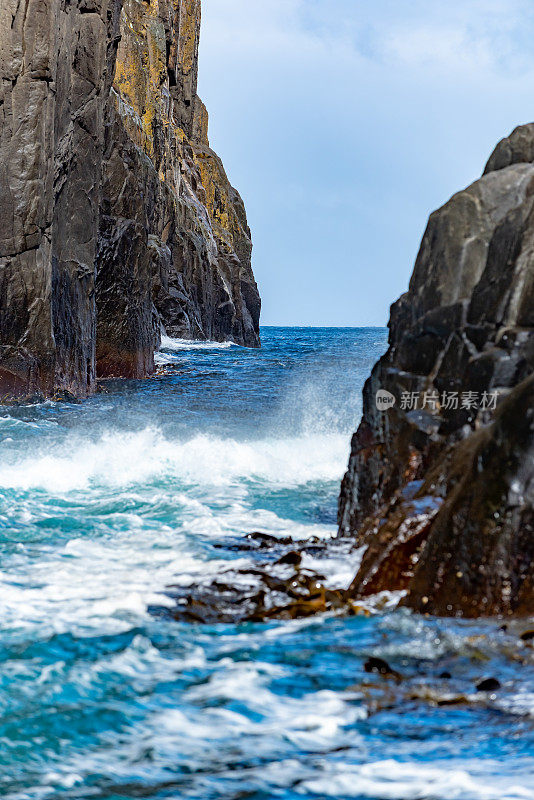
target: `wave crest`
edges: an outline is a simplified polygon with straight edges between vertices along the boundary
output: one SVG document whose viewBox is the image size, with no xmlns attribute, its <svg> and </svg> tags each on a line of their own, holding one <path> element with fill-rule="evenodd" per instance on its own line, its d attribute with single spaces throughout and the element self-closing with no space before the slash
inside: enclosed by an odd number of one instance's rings
<svg viewBox="0 0 534 800">
<path fill-rule="evenodd" d="M 10 463 L 0 465 L 0 488 L 28 490 L 38 488 L 54 493 L 88 489 L 93 486 L 123 487 L 162 480 L 185 484 L 222 486 L 248 480 L 270 484 L 299 486 L 316 481 L 336 481 L 341 477 L 340 465 L 344 464 L 347 448 L 346 436 L 321 434 L 303 437 L 241 441 L 201 434 L 184 441 L 168 440 L 158 428 L 149 427 L 137 432 L 106 431 L 97 441 L 70 436 L 60 445 L 49 445 L 46 451 L 30 455 L 27 450 Z"/>
</svg>

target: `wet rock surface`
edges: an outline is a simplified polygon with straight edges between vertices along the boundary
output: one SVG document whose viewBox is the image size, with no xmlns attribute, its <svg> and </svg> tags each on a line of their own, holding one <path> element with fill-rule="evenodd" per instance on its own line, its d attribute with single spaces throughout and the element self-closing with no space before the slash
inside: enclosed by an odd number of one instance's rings
<svg viewBox="0 0 534 800">
<path fill-rule="evenodd" d="M 348 471 L 343 481 L 339 507 L 340 532 L 368 548 L 350 591 L 355 599 L 386 589 L 406 591 L 405 604 L 420 611 L 446 615 L 527 614 L 534 610 L 533 562 L 534 532 L 534 214 L 533 198 L 534 180 L 534 125 L 522 126 L 497 146 L 481 179 L 457 195 L 430 217 L 407 293 L 391 308 L 389 350 L 376 366 L 365 387 L 363 420 L 353 439 Z M 396 405 L 382 412 L 376 405 L 377 391 L 386 390 L 396 398 Z"/>
<path fill-rule="evenodd" d="M 171 336 L 233 340 L 243 345 L 258 346 L 260 302 L 251 267 L 251 240 L 242 199 L 229 182 L 220 160 L 208 145 L 206 111 L 196 93 L 200 0 L 136 2 L 132 0 L 75 0 L 66 4 L 53 0 L 7 1 L 0 10 L 0 397 L 85 396 L 95 391 L 97 377 L 143 377 L 152 373 L 162 331 Z"/>
<path fill-rule="evenodd" d="M 358 564 L 361 555 L 352 538 L 294 540 L 290 537 L 277 537 L 256 531 L 242 538 L 215 545 L 225 554 L 233 553 L 235 560 L 217 566 L 214 573 L 209 571 L 193 579 L 189 576 L 184 583 L 170 586 L 167 593 L 173 602 L 169 608 L 153 608 L 151 612 L 180 621 L 211 624 L 220 623 L 266 622 L 277 620 L 298 620 L 322 614 L 333 616 L 371 615 L 396 606 L 400 596 L 385 592 L 376 594 L 367 602 L 355 602 L 346 579 L 346 564 Z"/>
<path fill-rule="evenodd" d="M 80 397 L 95 389 L 95 259 L 97 243 L 104 136 L 104 109 L 111 84 L 115 41 L 121 4 L 120 0 L 81 0 L 67 4 L 54 0 L 7 1 L 0 10 L 0 396 L 44 394 L 67 391 Z"/>
<path fill-rule="evenodd" d="M 226 551 L 233 551 L 242 558 L 237 559 L 235 566 L 227 565 L 214 576 L 208 576 L 190 585 L 169 587 L 169 595 L 177 604 L 169 612 L 164 610 L 155 613 L 171 614 L 174 619 L 190 622 L 209 623 L 263 622 L 278 619 L 301 619 L 325 612 L 355 613 L 345 589 L 322 574 L 317 567 L 321 559 L 345 558 L 353 551 L 353 541 L 325 542 L 321 540 L 311 540 L 304 543 L 288 538 L 278 538 L 258 532 L 246 536 L 244 541 L 220 546 Z"/>
<path fill-rule="evenodd" d="M 437 659 L 417 655 L 403 656 L 397 652 L 392 659 L 388 654 L 396 649 L 386 642 L 383 648 L 378 648 L 363 662 L 363 670 L 369 676 L 368 680 L 354 685 L 354 689 L 360 691 L 368 704 L 372 715 L 388 710 L 403 709 L 407 712 L 425 706 L 440 708 L 454 707 L 467 709 L 499 707 L 505 714 L 513 707 L 519 710 L 524 689 L 508 678 L 506 670 L 498 676 L 484 674 L 484 665 L 491 659 L 490 652 L 495 648 L 510 662 L 515 662 L 529 671 L 534 662 L 532 647 L 521 643 L 518 634 L 519 620 L 512 629 L 504 632 L 462 634 L 462 646 L 452 654 L 447 636 L 437 628 L 434 643 L 438 649 L 443 649 L 443 656 Z M 508 701 L 510 696 L 516 699 L 512 702 Z"/>
</svg>

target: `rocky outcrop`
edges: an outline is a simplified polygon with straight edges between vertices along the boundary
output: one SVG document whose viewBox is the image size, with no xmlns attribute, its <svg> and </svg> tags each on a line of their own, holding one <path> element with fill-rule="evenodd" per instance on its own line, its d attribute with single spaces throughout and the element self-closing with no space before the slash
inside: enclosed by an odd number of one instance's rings
<svg viewBox="0 0 534 800">
<path fill-rule="evenodd" d="M 363 420 L 353 439 L 348 471 L 343 481 L 339 510 L 340 532 L 353 534 L 367 550 L 351 588 L 353 598 L 388 589 L 405 591 L 404 604 L 421 611 L 461 615 L 530 613 L 534 611 L 533 561 L 534 535 L 534 124 L 520 127 L 496 147 L 482 178 L 453 198 L 430 217 L 408 291 L 391 309 L 389 350 L 375 367 L 365 387 Z M 395 406 L 376 403 L 381 389 L 395 397 Z"/>
<path fill-rule="evenodd" d="M 152 370 L 154 343 L 158 343 L 161 325 L 169 335 L 187 338 L 230 339 L 244 345 L 259 345 L 259 298 L 251 267 L 251 242 L 243 202 L 228 180 L 221 162 L 208 145 L 207 112 L 196 93 L 200 23 L 200 0 L 140 3 L 135 0 L 125 0 L 114 82 L 106 112 L 105 166 L 97 270 L 97 362 L 99 375 L 141 376 Z"/>
<path fill-rule="evenodd" d="M 5 0 L 0 10 L 0 395 L 51 394 L 62 389 L 83 396 L 95 388 L 95 256 L 98 234 L 103 145 L 103 117 L 112 75 L 113 46 L 120 5 L 114 0 L 81 0 L 68 4 L 53 0 Z"/>
<path fill-rule="evenodd" d="M 207 140 L 207 114 L 196 93 L 200 0 L 126 0 L 6 0 L 0 11 L 0 396 L 54 395 L 64 392 L 80 397 L 92 393 L 98 376 L 142 377 L 153 371 L 153 354 L 163 327 L 169 335 L 233 340 L 249 346 L 259 345 L 259 298 L 250 263 L 251 243 L 243 205 Z"/>
</svg>

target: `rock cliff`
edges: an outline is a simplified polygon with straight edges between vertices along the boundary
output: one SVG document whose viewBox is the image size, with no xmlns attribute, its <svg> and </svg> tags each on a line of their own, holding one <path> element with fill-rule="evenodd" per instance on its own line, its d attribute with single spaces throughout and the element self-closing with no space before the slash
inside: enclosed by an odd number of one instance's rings
<svg viewBox="0 0 534 800">
<path fill-rule="evenodd" d="M 0 397 L 54 396 L 64 392 L 81 397 L 94 392 L 98 376 L 142 377 L 151 373 L 162 330 L 171 335 L 192 338 L 232 339 L 243 345 L 258 346 L 260 301 L 251 268 L 251 241 L 243 204 L 207 140 L 207 112 L 196 93 L 201 0 L 71 0 L 5 0 L 0 9 Z"/>
<path fill-rule="evenodd" d="M 405 591 L 404 603 L 417 610 L 446 615 L 517 614 L 534 612 L 534 182 L 534 124 L 520 127 L 496 147 L 480 180 L 458 194 L 429 218 L 408 291 L 391 307 L 389 350 L 376 366 L 364 389 L 364 416 L 353 439 L 348 471 L 343 481 L 339 507 L 340 532 L 354 534 L 359 544 L 367 546 L 362 564 L 351 588 L 352 597 L 362 597 L 385 589 Z M 396 405 L 378 407 L 377 394 L 382 389 L 394 396 Z"/>
</svg>

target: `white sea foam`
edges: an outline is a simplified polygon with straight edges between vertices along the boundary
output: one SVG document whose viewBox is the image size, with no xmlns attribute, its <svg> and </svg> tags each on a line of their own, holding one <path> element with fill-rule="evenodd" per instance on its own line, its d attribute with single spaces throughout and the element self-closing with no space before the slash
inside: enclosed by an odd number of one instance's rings
<svg viewBox="0 0 534 800">
<path fill-rule="evenodd" d="M 523 689 L 502 699 L 497 699 L 496 707 L 506 712 L 522 716 L 534 717 L 534 692 Z"/>
<path fill-rule="evenodd" d="M 4 627 L 46 637 L 53 633 L 73 632 L 83 635 L 88 631 L 115 633 L 140 624 L 147 617 L 149 605 L 174 607 L 174 601 L 168 595 L 169 585 L 187 587 L 210 581 L 231 567 L 232 583 L 236 584 L 239 569 L 244 569 L 243 584 L 250 585 L 248 573 L 252 563 L 247 559 L 207 559 L 198 549 L 198 542 L 230 536 L 241 536 L 259 529 L 271 535 L 306 540 L 312 537 L 330 538 L 336 531 L 334 526 L 311 524 L 296 524 L 263 509 L 250 510 L 245 502 L 224 492 L 212 501 L 222 506 L 216 511 L 206 502 L 191 499 L 184 493 L 174 495 L 176 520 L 173 526 L 132 513 L 105 514 L 105 521 L 95 520 L 100 536 L 81 536 L 69 539 L 62 547 L 42 547 L 40 557 L 29 561 L 23 544 L 4 565 L 4 571 L 0 571 L 0 616 Z"/>
<path fill-rule="evenodd" d="M 180 354 L 189 351 L 212 351 L 225 350 L 234 347 L 239 347 L 234 342 L 228 341 L 219 342 L 213 341 L 180 339 L 163 336 L 161 342 L 161 347 L 160 351 L 156 352 L 154 358 L 156 366 L 162 367 L 175 363 L 179 360 Z"/>
<path fill-rule="evenodd" d="M 177 352 L 187 350 L 206 350 L 227 349 L 231 347 L 237 347 L 236 343 L 229 341 L 225 341 L 221 342 L 201 340 L 191 340 L 162 336 L 161 343 L 161 349 Z"/>
<path fill-rule="evenodd" d="M 503 765 L 481 759 L 475 762 L 462 761 L 457 764 L 448 760 L 442 764 L 402 763 L 393 760 L 357 765 L 327 765 L 322 776 L 305 781 L 301 788 L 303 792 L 308 792 L 327 797 L 379 797 L 383 800 L 424 800 L 428 798 L 434 800 L 534 800 L 534 778 L 530 772 L 503 774 Z"/>
<path fill-rule="evenodd" d="M 326 579 L 323 583 L 328 587 L 334 589 L 348 589 L 359 568 L 367 546 L 353 550 L 345 547 L 336 551 L 334 548 L 326 557 L 318 558 L 305 554 L 302 560 L 302 567 L 310 569 L 319 574 L 324 575 Z"/>
<path fill-rule="evenodd" d="M 501 761 L 486 758 L 431 761 L 365 760 L 366 740 L 354 726 L 367 715 L 355 692 L 311 691 L 298 696 L 280 695 L 272 684 L 292 675 L 288 665 L 233 660 L 231 655 L 207 663 L 203 649 L 190 646 L 181 657 L 165 658 L 146 638 L 138 635 L 129 647 L 106 663 L 92 666 L 84 680 L 94 683 L 111 671 L 147 691 L 159 681 L 170 681 L 184 669 L 210 667 L 211 675 L 182 692 L 180 708 L 170 707 L 156 710 L 124 732 L 119 742 L 64 759 L 45 775 L 41 790 L 83 782 L 88 774 L 105 774 L 122 781 L 143 780 L 149 785 L 172 778 L 178 762 L 202 768 L 203 775 L 216 775 L 230 786 L 244 779 L 268 791 L 277 787 L 286 790 L 291 786 L 298 796 L 378 798 L 382 800 L 529 800 L 534 800 L 532 759 Z M 235 757 L 265 761 L 261 767 L 221 770 L 221 755 L 230 746 Z M 280 752 L 288 752 L 288 745 L 305 755 L 299 758 L 280 758 Z M 137 755 L 148 749 L 158 754 L 157 763 Z M 343 747 L 343 758 L 330 760 L 323 755 Z M 83 683 L 79 665 L 74 665 L 70 678 Z M 238 638 L 250 639 L 249 633 L 234 638 L 234 648 Z M 203 785 L 201 778 L 196 786 L 199 793 Z"/>
<path fill-rule="evenodd" d="M 60 549 L 43 548 L 39 559 L 30 564 L 22 557 L 16 558 L 7 571 L 0 572 L 0 616 L 4 629 L 12 628 L 27 636 L 31 630 L 40 638 L 69 631 L 84 636 L 90 631 L 109 634 L 127 630 L 140 624 L 146 619 L 149 605 L 174 607 L 174 602 L 166 593 L 170 584 L 190 585 L 220 573 L 229 563 L 224 560 L 212 559 L 208 561 L 191 551 L 185 536 L 164 525 L 159 529 L 133 528 L 119 536 L 116 531 L 112 539 L 75 538 L 69 541 Z M 246 567 L 248 562 L 242 561 L 241 566 Z"/>
<path fill-rule="evenodd" d="M 245 703 L 250 716 L 246 718 L 220 720 L 219 731 L 213 726 L 211 735 L 232 739 L 237 733 L 269 739 L 283 737 L 300 747 L 310 750 L 334 747 L 344 739 L 343 729 L 367 716 L 365 709 L 352 703 L 350 695 L 343 696 L 333 691 L 323 690 L 304 694 L 300 697 L 278 697 L 269 687 L 271 680 L 285 676 L 285 670 L 275 665 L 260 663 L 233 662 L 230 658 L 221 660 L 207 682 L 196 686 L 185 694 L 184 700 L 208 709 L 234 702 Z M 168 719 L 166 711 L 155 724 L 156 730 Z"/>
<path fill-rule="evenodd" d="M 198 550 L 199 541 L 247 535 L 256 529 L 275 536 L 306 540 L 312 537 L 327 539 L 336 534 L 335 525 L 298 522 L 250 500 L 256 494 L 340 480 L 348 446 L 344 434 L 326 434 L 242 441 L 199 433 L 188 440 L 171 439 L 154 426 L 133 432 L 110 430 L 99 436 L 69 434 L 62 443 L 47 441 L 38 452 L 23 448 L 0 465 L 0 526 L 34 525 L 72 525 L 72 520 L 80 520 L 80 532 L 60 547 L 44 548 L 40 558 L 28 560 L 23 548 L 0 575 L 0 614 L 5 624 L 30 631 L 42 625 L 41 633 L 93 630 L 115 631 L 124 629 L 144 618 L 150 605 L 172 604 L 165 593 L 169 584 L 191 585 L 210 578 L 228 566 L 228 560 L 208 560 Z M 355 565 L 337 562 L 319 564 L 335 583 L 340 577 L 348 584 Z M 14 504 L 9 491 L 17 491 L 17 500 Z M 92 535 L 84 535 L 89 524 Z"/>
<path fill-rule="evenodd" d="M 143 722 L 131 728 L 113 747 L 91 751 L 63 762 L 45 776 L 47 784 L 60 784 L 71 775 L 83 776 L 97 773 L 112 774 L 115 779 L 131 780 L 133 772 L 149 781 L 163 780 L 176 767 L 177 761 L 193 766 L 203 765 L 206 772 L 214 768 L 221 774 L 221 758 L 230 744 L 233 753 L 241 753 L 247 759 L 249 748 L 253 749 L 255 759 L 262 758 L 273 766 L 273 782 L 299 777 L 300 768 L 296 760 L 284 772 L 277 768 L 280 752 L 288 746 L 319 753 L 342 746 L 346 741 L 346 728 L 351 727 L 351 744 L 358 747 L 362 739 L 352 726 L 366 717 L 365 709 L 352 703 L 352 696 L 325 690 L 306 693 L 299 697 L 281 696 L 269 688 L 272 681 L 285 676 L 286 669 L 259 660 L 252 663 L 223 658 L 209 664 L 214 671 L 207 682 L 202 682 L 183 693 L 181 708 L 169 707 L 150 713 Z M 170 669 L 203 665 L 203 654 L 192 650 L 182 658 L 162 663 L 161 654 L 152 653 L 149 644 L 141 639 L 114 660 L 107 668 L 116 669 L 127 679 L 135 679 L 134 669 L 141 669 L 141 685 L 150 685 L 150 667 L 157 670 L 162 681 L 172 679 Z M 148 747 L 159 755 L 156 763 L 135 758 L 135 753 Z M 230 780 L 239 780 L 239 772 L 224 773 Z M 99 679 L 93 673 L 90 680 Z"/>
<path fill-rule="evenodd" d="M 4 564 L 5 572 L 0 572 L 0 617 L 6 627 L 41 636 L 70 631 L 83 635 L 88 630 L 113 633 L 141 623 L 150 605 L 174 605 L 166 593 L 170 584 L 190 586 L 212 578 L 230 565 L 227 559 L 206 559 L 197 543 L 261 530 L 272 535 L 308 539 L 312 537 L 330 538 L 336 533 L 333 525 L 297 523 L 264 508 L 251 508 L 244 482 L 248 461 L 243 458 L 242 445 L 200 437 L 182 445 L 168 441 L 149 429 L 138 434 L 112 434 L 94 443 L 78 444 L 71 452 L 25 459 L 11 467 L 0 467 L 0 486 L 30 490 L 13 505 L 8 496 L 0 508 L 0 526 L 34 524 L 54 526 L 58 522 L 70 526 L 72 518 L 85 520 L 78 534 L 61 546 L 43 546 L 39 558 L 28 558 L 23 544 Z M 263 444 L 264 476 L 276 476 L 276 464 L 269 461 L 270 449 Z M 84 489 L 102 482 L 105 491 L 72 494 L 71 489 Z M 145 479 L 156 476 L 165 478 L 157 488 L 144 486 Z M 232 568 L 250 567 L 250 562 L 231 560 Z M 111 510 L 109 504 L 119 502 L 126 510 Z M 184 486 L 173 488 L 170 483 L 177 477 Z M 88 525 L 93 534 L 84 535 Z M 209 461 L 215 448 L 216 460 Z M 160 522 L 160 508 L 166 522 Z"/>
<path fill-rule="evenodd" d="M 145 483 L 154 479 L 177 480 L 189 484 L 219 486 L 242 480 L 263 481 L 274 484 L 299 486 L 315 481 L 336 481 L 341 477 L 347 445 L 344 435 L 319 435 L 281 439 L 273 438 L 260 440 L 240 441 L 205 435 L 197 435 L 186 441 L 170 441 L 156 428 L 148 428 L 134 433 L 113 431 L 105 433 L 95 441 L 74 435 L 61 445 L 52 445 L 38 453 L 27 453 L 10 463 L 0 464 L 0 488 L 20 489 L 40 488 L 52 493 L 63 493 L 98 486 L 122 487 Z"/>
</svg>

